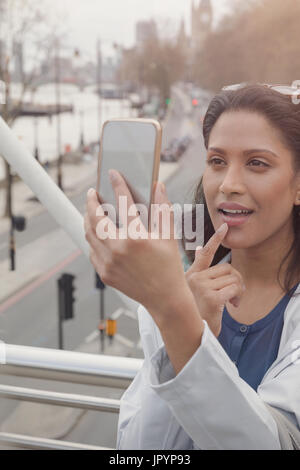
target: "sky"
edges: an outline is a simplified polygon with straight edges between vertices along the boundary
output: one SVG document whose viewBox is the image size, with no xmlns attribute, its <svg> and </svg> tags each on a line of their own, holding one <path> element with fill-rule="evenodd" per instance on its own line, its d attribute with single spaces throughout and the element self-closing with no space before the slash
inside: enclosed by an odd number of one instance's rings
<svg viewBox="0 0 300 470">
<path fill-rule="evenodd" d="M 112 45 L 114 41 L 125 47 L 133 46 L 135 42 L 135 23 L 140 20 L 148 20 L 152 18 L 160 21 L 161 24 L 165 25 L 166 30 L 171 30 L 179 24 L 182 17 L 184 18 L 187 32 L 189 33 L 190 29 L 190 13 L 192 0 L 51 0 L 51 11 L 56 10 L 63 17 L 64 29 L 68 32 L 69 42 L 83 51 L 89 51 L 93 56 L 95 51 L 97 37 L 101 38 L 102 51 L 104 55 L 108 56 L 112 54 Z M 225 11 L 231 0 L 211 0 L 214 8 L 214 23 L 216 23 Z"/>
</svg>

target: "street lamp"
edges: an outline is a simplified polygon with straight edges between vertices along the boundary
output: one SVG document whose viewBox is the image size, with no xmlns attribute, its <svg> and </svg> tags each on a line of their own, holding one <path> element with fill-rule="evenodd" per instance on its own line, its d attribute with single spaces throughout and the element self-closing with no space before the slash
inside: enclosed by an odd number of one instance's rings
<svg viewBox="0 0 300 470">
<path fill-rule="evenodd" d="M 84 148 L 84 115 L 82 89 L 83 89 L 83 85 L 80 78 L 80 73 L 77 79 L 77 84 L 80 90 L 80 101 L 81 99 L 80 108 L 81 108 L 79 112 L 80 122 L 80 140 L 79 147 L 82 152 Z M 74 60 L 77 65 L 78 68 L 80 60 L 80 53 L 79 49 L 75 49 L 74 54 Z"/>
<path fill-rule="evenodd" d="M 57 152 L 58 156 L 57 165 L 57 184 L 60 189 L 63 190 L 62 177 L 62 164 L 61 141 L 61 133 L 60 110 L 60 71 L 59 48 L 59 41 L 60 40 L 56 39 L 55 44 L 55 59 L 54 63 L 55 67 L 55 75 L 56 107 L 56 111 L 57 117 L 56 121 L 57 125 Z"/>
<path fill-rule="evenodd" d="M 7 161 L 5 162 L 6 166 L 7 195 L 6 207 L 6 211 L 10 221 L 9 241 L 9 245 L 10 267 L 11 271 L 15 270 L 15 248 L 14 225 L 12 209 L 12 177 L 11 168 Z M 9 122 L 9 115 L 10 111 L 9 107 L 10 103 L 10 83 L 11 79 L 10 74 L 10 58 L 8 55 L 5 60 L 4 77 L 5 89 L 4 104 L 3 115 L 4 121 Z"/>
<path fill-rule="evenodd" d="M 118 60 L 120 67 L 121 65 L 120 72 L 120 81 L 119 85 L 121 93 L 121 102 L 122 116 L 125 105 L 125 96 L 124 81 L 123 66 L 122 62 L 124 57 L 124 50 L 122 46 L 117 43 L 114 43 L 113 46 L 117 53 L 117 62 Z"/>
<path fill-rule="evenodd" d="M 38 163 L 40 163 L 39 155 L 38 140 L 38 119 L 36 115 L 35 115 L 33 119 L 34 131 L 34 156 Z M 34 104 L 34 96 L 37 89 L 36 87 L 32 87 L 32 104 Z"/>
<path fill-rule="evenodd" d="M 101 44 L 100 39 L 97 40 L 96 51 L 96 81 L 97 85 L 98 105 L 98 131 L 100 134 L 101 124 L 101 113 L 102 97 L 101 93 L 102 79 L 102 63 Z"/>
</svg>

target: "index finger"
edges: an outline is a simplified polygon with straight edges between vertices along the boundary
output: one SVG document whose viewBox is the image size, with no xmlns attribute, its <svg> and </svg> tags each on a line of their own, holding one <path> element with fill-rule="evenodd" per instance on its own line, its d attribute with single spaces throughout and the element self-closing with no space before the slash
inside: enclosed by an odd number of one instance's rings
<svg viewBox="0 0 300 470">
<path fill-rule="evenodd" d="M 228 231 L 228 227 L 227 223 L 223 223 L 219 228 L 212 236 L 208 241 L 204 247 L 199 251 L 197 249 L 196 253 L 197 263 L 196 261 L 197 266 L 201 265 L 201 269 L 208 269 L 212 262 L 216 252 L 226 235 Z"/>
<path fill-rule="evenodd" d="M 117 171 L 113 169 L 109 169 L 109 174 L 111 181 L 112 186 L 115 194 L 117 208 L 121 222 L 127 226 L 129 225 L 131 221 L 137 219 L 139 224 L 140 222 L 141 232 L 145 232 L 146 230 L 139 216 L 139 212 L 136 206 L 131 193 L 122 175 Z M 127 213 L 124 214 L 124 207 L 120 208 L 119 201 L 120 203 L 120 196 L 126 196 L 126 209 Z M 127 218 L 127 224 L 125 223 Z"/>
<path fill-rule="evenodd" d="M 99 202 L 99 198 L 97 193 L 95 189 L 91 188 L 88 191 L 87 195 L 86 206 L 86 212 L 90 220 L 92 229 L 96 232 L 96 226 L 100 219 L 102 217 L 105 215 L 100 203 Z"/>
</svg>

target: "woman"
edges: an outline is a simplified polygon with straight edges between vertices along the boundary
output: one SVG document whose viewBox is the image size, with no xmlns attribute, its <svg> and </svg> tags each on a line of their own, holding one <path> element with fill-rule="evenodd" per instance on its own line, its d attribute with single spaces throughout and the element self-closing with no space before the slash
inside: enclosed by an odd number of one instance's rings
<svg viewBox="0 0 300 470">
<path fill-rule="evenodd" d="M 204 119 L 203 132 L 207 155 L 206 167 L 196 195 L 196 201 L 205 204 L 205 247 L 189 254 L 192 264 L 187 273 L 183 270 L 177 242 L 172 233 L 170 239 L 112 240 L 99 240 L 96 234 L 97 221 L 106 216 L 95 217 L 95 211 L 100 208 L 95 191 L 89 190 L 85 221 L 86 237 L 91 247 L 91 261 L 105 283 L 118 289 L 141 304 L 138 310 L 140 331 L 145 357 L 142 368 L 122 398 L 117 447 L 121 449 L 280 449 L 277 425 L 267 404 L 276 407 L 295 424 L 300 424 L 300 303 L 299 294 L 300 215 L 300 112 L 291 98 L 263 85 L 249 85 L 240 89 L 223 91 L 211 101 Z M 125 182 L 117 172 L 110 172 L 116 196 L 125 195 L 133 202 Z M 166 211 L 173 217 L 164 188 L 158 184 L 155 203 L 168 203 Z M 246 210 L 245 214 L 231 214 L 238 209 Z"/>
</svg>

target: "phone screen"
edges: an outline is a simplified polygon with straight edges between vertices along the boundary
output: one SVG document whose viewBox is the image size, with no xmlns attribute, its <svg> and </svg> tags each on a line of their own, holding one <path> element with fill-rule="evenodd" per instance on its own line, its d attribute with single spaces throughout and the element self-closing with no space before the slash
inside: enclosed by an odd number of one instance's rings
<svg viewBox="0 0 300 470">
<path fill-rule="evenodd" d="M 135 120 L 117 120 L 105 122 L 102 133 L 101 152 L 99 163 L 99 175 L 98 179 L 99 183 L 97 190 L 103 202 L 111 204 L 116 208 L 116 202 L 114 192 L 111 185 L 108 172 L 109 169 L 115 169 L 121 173 L 125 180 L 131 192 L 135 203 L 144 204 L 149 210 L 150 206 L 154 171 L 156 162 L 155 155 L 157 147 L 157 139 L 159 138 L 156 126 L 152 123 Z"/>
</svg>

